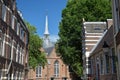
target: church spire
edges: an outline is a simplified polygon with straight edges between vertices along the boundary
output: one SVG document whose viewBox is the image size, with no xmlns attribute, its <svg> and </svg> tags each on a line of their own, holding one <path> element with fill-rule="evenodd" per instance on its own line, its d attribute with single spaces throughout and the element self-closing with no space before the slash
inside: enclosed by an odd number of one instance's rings
<svg viewBox="0 0 120 80">
<path fill-rule="evenodd" d="M 45 30 L 44 35 L 47 36 L 49 35 L 48 26 L 48 16 L 46 15 L 45 27 Z"/>
<path fill-rule="evenodd" d="M 44 45 L 42 46 L 47 47 L 51 46 L 50 40 L 49 37 L 48 24 L 48 16 L 46 14 L 45 26 L 44 39 Z"/>
</svg>

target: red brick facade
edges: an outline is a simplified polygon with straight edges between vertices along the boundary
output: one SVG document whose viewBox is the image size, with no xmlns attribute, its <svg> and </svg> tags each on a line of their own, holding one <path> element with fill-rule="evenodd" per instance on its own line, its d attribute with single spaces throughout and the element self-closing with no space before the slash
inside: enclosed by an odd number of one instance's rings
<svg viewBox="0 0 120 80">
<path fill-rule="evenodd" d="M 35 71 L 32 69 L 30 69 L 29 74 L 28 78 L 29 76 L 29 80 L 37 80 L 35 79 L 40 80 L 52 80 L 52 78 L 55 80 L 65 80 L 66 77 L 68 79 L 66 80 L 71 80 L 70 77 L 69 69 L 67 65 L 66 66 L 60 58 L 61 57 L 57 55 L 54 47 L 51 52 L 47 57 L 48 63 L 45 67 L 41 69 L 41 76 L 40 77 L 36 77 L 36 69 Z M 58 66 L 59 72 L 58 70 L 58 75 L 55 75 L 55 64 L 56 60 L 58 62 Z"/>
<path fill-rule="evenodd" d="M 100 80 L 117 80 L 116 69 L 116 63 L 115 58 L 116 60 L 115 54 L 114 41 L 113 30 L 113 26 L 112 26 L 108 28 L 109 29 L 105 31 L 103 36 L 96 45 L 91 53 L 90 57 L 91 65 L 91 79 L 89 80 L 95 80 L 93 79 L 97 80 L 95 79 Z"/>
</svg>

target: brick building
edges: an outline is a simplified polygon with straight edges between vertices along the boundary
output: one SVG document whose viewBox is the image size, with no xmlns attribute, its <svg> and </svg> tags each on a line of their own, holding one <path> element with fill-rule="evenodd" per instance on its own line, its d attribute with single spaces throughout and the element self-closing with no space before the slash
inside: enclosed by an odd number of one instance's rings
<svg viewBox="0 0 120 80">
<path fill-rule="evenodd" d="M 28 39 L 29 33 L 27 28 L 21 16 L 21 13 L 17 10 L 16 5 L 16 0 L 0 0 L 0 80 L 20 80 L 27 79 L 27 73 L 28 69 L 27 71 L 28 63 Z"/>
<path fill-rule="evenodd" d="M 43 41 L 44 41 L 43 46 L 43 48 L 42 48 L 45 53 L 46 53 L 47 63 L 45 67 L 43 69 L 42 65 L 39 65 L 38 68 L 37 66 L 35 70 L 31 69 L 30 68 L 29 75 L 29 80 L 64 80 L 68 79 L 66 80 L 71 80 L 70 78 L 70 74 L 68 66 L 64 64 L 59 55 L 57 55 L 56 50 L 54 45 L 55 44 L 51 42 L 49 38 L 48 23 L 48 18 L 46 15 L 46 20 L 45 29 Z"/>
<path fill-rule="evenodd" d="M 120 80 L 120 0 L 112 0 L 112 8 L 113 20 L 114 34 L 115 48 L 115 55 L 116 55 L 118 59 L 117 66 L 117 80 Z"/>
<path fill-rule="evenodd" d="M 82 40 L 83 53 L 83 57 L 82 55 L 83 59 L 83 72 L 84 76 L 83 77 L 84 79 L 88 79 L 90 75 L 90 60 L 89 59 L 90 53 L 92 50 L 92 49 L 96 44 L 102 36 L 106 28 L 106 22 L 83 22 L 83 26 L 82 30 L 83 28 L 82 32 L 83 30 L 82 34 L 83 42 Z"/>
<path fill-rule="evenodd" d="M 108 29 L 104 32 L 104 34 L 101 38 L 97 43 L 96 45 L 92 50 L 90 54 L 90 58 L 89 56 L 91 63 L 91 78 L 90 80 L 96 79 L 99 80 L 117 80 L 116 71 L 116 63 L 115 65 L 116 60 L 115 57 L 116 59 L 115 55 L 114 40 L 113 30 L 113 26 L 108 25 Z M 108 23 L 109 22 L 110 25 L 112 20 L 110 21 L 109 19 Z"/>
</svg>

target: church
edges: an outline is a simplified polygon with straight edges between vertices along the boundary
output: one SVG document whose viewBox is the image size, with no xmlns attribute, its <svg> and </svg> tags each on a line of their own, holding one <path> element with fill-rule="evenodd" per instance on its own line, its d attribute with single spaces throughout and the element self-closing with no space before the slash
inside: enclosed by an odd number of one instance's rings
<svg viewBox="0 0 120 80">
<path fill-rule="evenodd" d="M 71 80 L 70 76 L 69 67 L 65 64 L 64 63 L 61 59 L 59 55 L 57 55 L 55 47 L 55 44 L 50 41 L 49 36 L 50 36 L 48 28 L 48 17 L 46 14 L 45 25 L 45 29 L 43 41 L 43 46 L 42 48 L 46 55 L 47 61 L 47 63 L 45 67 L 43 68 L 41 65 L 37 66 L 35 70 L 31 69 L 29 71 L 28 76 L 28 80 Z"/>
</svg>

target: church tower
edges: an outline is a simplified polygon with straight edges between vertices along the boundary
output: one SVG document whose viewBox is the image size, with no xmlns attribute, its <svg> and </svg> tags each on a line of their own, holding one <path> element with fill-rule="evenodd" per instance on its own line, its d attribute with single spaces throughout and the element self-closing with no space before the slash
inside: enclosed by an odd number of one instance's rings
<svg viewBox="0 0 120 80">
<path fill-rule="evenodd" d="M 49 37 L 50 33 L 49 35 L 48 24 L 48 16 L 46 14 L 45 25 L 44 38 L 43 37 L 44 44 L 43 42 L 43 47 L 48 47 L 52 46 L 52 42 L 51 44 Z"/>
</svg>

